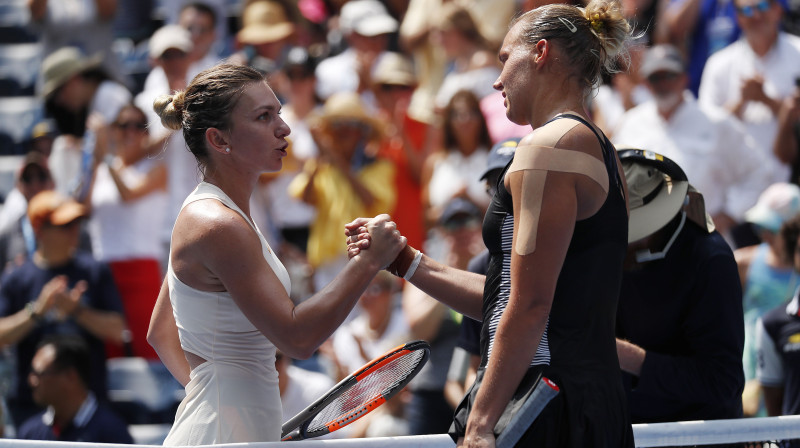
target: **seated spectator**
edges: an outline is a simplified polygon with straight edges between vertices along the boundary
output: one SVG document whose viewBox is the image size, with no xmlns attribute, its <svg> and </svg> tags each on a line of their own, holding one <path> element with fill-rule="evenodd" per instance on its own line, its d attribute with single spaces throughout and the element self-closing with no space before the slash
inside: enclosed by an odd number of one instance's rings
<svg viewBox="0 0 800 448">
<path fill-rule="evenodd" d="M 89 254 L 77 251 L 80 221 L 87 216 L 87 211 L 81 204 L 54 191 L 43 191 L 32 198 L 28 207 L 28 215 L 37 245 L 34 255 L 21 266 L 5 274 L 0 283 L 0 345 L 15 344 L 17 382 L 9 397 L 9 407 L 15 423 L 19 425 L 37 411 L 26 379 L 36 349 L 42 339 L 49 335 L 80 335 L 89 344 L 92 380 L 88 387 L 100 400 L 104 400 L 107 392 L 104 342 L 121 345 L 125 338 L 125 327 L 121 301 L 110 271 L 107 266 L 94 260 Z"/>
<path fill-rule="evenodd" d="M 743 301 L 745 332 L 745 343 L 743 357 L 746 384 L 743 396 L 745 415 L 756 415 L 761 407 L 760 402 L 760 393 L 756 376 L 758 360 L 755 340 L 757 326 L 756 322 L 768 311 L 787 302 L 800 284 L 800 278 L 793 268 L 792 252 L 787 252 L 780 230 L 783 224 L 800 212 L 800 187 L 787 183 L 779 183 L 771 186 L 762 193 L 757 204 L 746 213 L 746 220 L 753 225 L 762 242 L 760 244 L 737 249 L 735 253 L 744 293 Z"/>
<path fill-rule="evenodd" d="M 767 416 L 800 415 L 800 361 L 798 347 L 798 336 L 800 332 L 800 288 L 787 303 L 778 306 L 764 314 L 758 321 L 755 336 L 759 362 L 756 371 L 756 377 L 763 391 L 764 400 Z M 796 216 L 782 224 L 780 232 L 787 255 L 792 259 L 795 272 L 800 272 L 800 216 Z"/>
<path fill-rule="evenodd" d="M 268 75 L 272 74 L 280 70 L 284 63 L 286 52 L 294 43 L 296 31 L 296 25 L 289 17 L 283 2 L 267 0 L 256 0 L 246 2 L 242 14 L 242 29 L 236 34 L 236 44 L 240 50 L 228 59 L 234 63 L 248 65 Z"/>
<path fill-rule="evenodd" d="M 356 371 L 369 361 L 383 354 L 389 350 L 408 341 L 409 335 L 409 328 L 396 300 L 400 285 L 395 277 L 387 272 L 380 272 L 365 290 L 358 302 L 361 312 L 358 316 L 338 329 L 332 336 L 334 363 L 338 368 L 337 381 Z"/>
<path fill-rule="evenodd" d="M 127 429 L 127 424 L 89 389 L 92 374 L 90 349 L 80 338 L 59 336 L 46 339 L 38 348 L 33 358 L 28 378 L 32 391 L 33 401 L 47 409 L 31 417 L 20 426 L 17 437 L 21 439 L 105 443 L 132 444 L 133 440 Z"/>
<path fill-rule="evenodd" d="M 741 288 L 732 251 L 713 225 L 703 206 L 702 196 L 691 187 L 682 169 L 668 158 L 648 151 L 622 149 L 619 153 L 628 186 L 630 213 L 627 251 L 616 320 L 617 351 L 628 398 L 631 420 L 635 423 L 644 423 L 737 418 L 742 416 L 741 394 L 744 383 L 741 358 L 744 337 L 742 327 Z"/>
</svg>

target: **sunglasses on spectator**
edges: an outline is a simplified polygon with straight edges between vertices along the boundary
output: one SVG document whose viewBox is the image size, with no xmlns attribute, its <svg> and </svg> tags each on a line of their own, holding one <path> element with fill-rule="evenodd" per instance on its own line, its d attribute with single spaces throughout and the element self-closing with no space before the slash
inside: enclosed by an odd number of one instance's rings
<svg viewBox="0 0 800 448">
<path fill-rule="evenodd" d="M 169 49 L 162 53 L 158 58 L 165 61 L 181 59 L 187 57 L 187 53 L 183 51 L 176 49 Z"/>
<path fill-rule="evenodd" d="M 661 82 L 667 81 L 671 81 L 677 79 L 681 74 L 673 72 L 669 72 L 663 71 L 665 72 L 658 72 L 651 75 L 647 77 L 647 81 L 652 84 L 655 84 Z"/>
<path fill-rule="evenodd" d="M 760 0 L 758 3 L 741 6 L 736 7 L 737 12 L 743 16 L 748 18 L 752 18 L 756 12 L 766 12 L 771 7 L 772 1 L 770 0 Z"/>
<path fill-rule="evenodd" d="M 191 25 L 186 28 L 190 33 L 191 34 L 196 35 L 200 35 L 207 34 L 213 31 L 213 28 L 205 26 L 197 25 Z"/>
<path fill-rule="evenodd" d="M 379 87 L 380 90 L 386 92 L 398 91 L 402 91 L 413 90 L 412 86 L 397 84 L 380 84 Z"/>
<path fill-rule="evenodd" d="M 42 183 L 46 182 L 50 180 L 50 176 L 45 172 L 41 170 L 35 169 L 30 169 L 23 172 L 20 178 L 23 183 L 29 184 L 35 181 Z"/>
<path fill-rule="evenodd" d="M 114 127 L 123 131 L 132 130 L 138 130 L 142 131 L 147 128 L 147 124 L 143 122 L 128 122 L 124 123 L 114 123 Z"/>
</svg>

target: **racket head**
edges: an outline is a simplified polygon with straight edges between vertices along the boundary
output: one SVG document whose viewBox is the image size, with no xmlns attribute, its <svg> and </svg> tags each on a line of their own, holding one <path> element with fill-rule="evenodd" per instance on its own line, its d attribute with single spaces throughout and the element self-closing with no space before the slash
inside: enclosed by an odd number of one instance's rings
<svg viewBox="0 0 800 448">
<path fill-rule="evenodd" d="M 319 399 L 282 425 L 282 440 L 300 440 L 324 435 L 344 427 L 372 411 L 391 398 L 411 381 L 426 363 L 430 354 L 430 347 L 427 342 L 419 340 L 410 342 L 395 348 L 368 363 L 341 381 Z"/>
</svg>

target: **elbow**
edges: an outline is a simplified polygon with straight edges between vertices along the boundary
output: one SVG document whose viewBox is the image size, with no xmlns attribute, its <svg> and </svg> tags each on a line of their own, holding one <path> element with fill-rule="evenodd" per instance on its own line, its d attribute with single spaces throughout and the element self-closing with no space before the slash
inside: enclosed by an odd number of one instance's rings
<svg viewBox="0 0 800 448">
<path fill-rule="evenodd" d="M 314 340 L 310 338 L 299 338 L 289 341 L 276 341 L 275 344 L 279 350 L 291 358 L 299 360 L 303 360 L 311 358 L 316 352 L 322 342 Z"/>
</svg>

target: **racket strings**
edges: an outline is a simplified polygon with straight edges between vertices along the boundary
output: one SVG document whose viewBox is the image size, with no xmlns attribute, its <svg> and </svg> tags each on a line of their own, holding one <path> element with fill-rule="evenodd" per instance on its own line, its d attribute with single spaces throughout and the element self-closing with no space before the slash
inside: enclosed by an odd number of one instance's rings
<svg viewBox="0 0 800 448">
<path fill-rule="evenodd" d="M 379 397 L 388 395 L 410 375 L 413 374 L 425 354 L 425 350 L 415 350 L 385 364 L 359 381 L 351 388 L 334 400 L 311 421 L 307 430 L 311 432 L 325 428 L 331 421 L 342 418 L 362 408 L 368 403 Z"/>
</svg>

